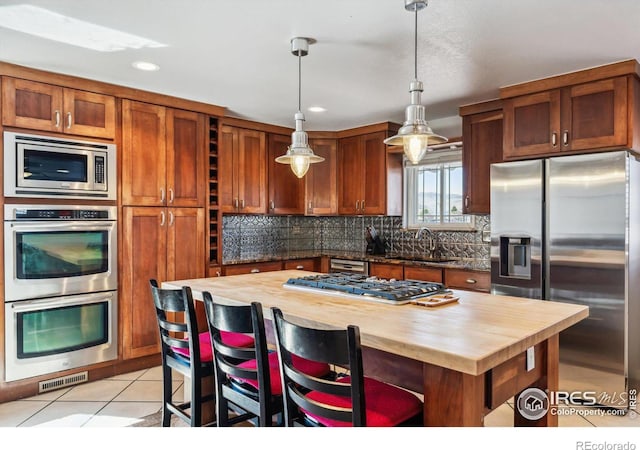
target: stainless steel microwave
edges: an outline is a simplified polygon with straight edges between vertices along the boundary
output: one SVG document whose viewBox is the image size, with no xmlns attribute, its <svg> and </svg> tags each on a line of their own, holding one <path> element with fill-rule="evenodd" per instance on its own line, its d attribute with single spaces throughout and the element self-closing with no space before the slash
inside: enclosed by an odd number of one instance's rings
<svg viewBox="0 0 640 450">
<path fill-rule="evenodd" d="M 32 197 L 115 200 L 117 188 L 116 183 L 116 145 L 107 143 L 54 138 L 50 136 L 33 135 L 4 131 L 4 192 L 6 197 Z"/>
</svg>

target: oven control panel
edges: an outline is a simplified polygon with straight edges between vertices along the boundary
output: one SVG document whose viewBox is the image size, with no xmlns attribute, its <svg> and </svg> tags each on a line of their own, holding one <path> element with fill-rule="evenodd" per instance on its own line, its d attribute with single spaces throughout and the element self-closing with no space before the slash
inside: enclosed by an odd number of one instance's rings
<svg viewBox="0 0 640 450">
<path fill-rule="evenodd" d="M 92 220 L 115 220 L 116 216 L 116 207 L 102 207 L 56 206 L 44 206 L 42 207 L 34 205 L 25 206 L 19 205 L 4 205 L 10 207 L 10 211 L 5 211 L 5 220 L 15 220 L 19 221 L 30 220 L 73 220 L 77 221 Z"/>
</svg>

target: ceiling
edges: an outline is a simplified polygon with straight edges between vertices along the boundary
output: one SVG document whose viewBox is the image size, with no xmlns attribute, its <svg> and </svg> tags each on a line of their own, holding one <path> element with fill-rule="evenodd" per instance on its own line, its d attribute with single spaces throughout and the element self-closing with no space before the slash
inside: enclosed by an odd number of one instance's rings
<svg viewBox="0 0 640 450">
<path fill-rule="evenodd" d="M 308 130 L 340 130 L 384 121 L 403 122 L 414 68 L 414 15 L 404 10 L 404 0 L 82 0 L 0 0 L 0 7 L 27 2 L 50 11 L 158 41 L 166 47 L 101 52 L 52 41 L 0 26 L 0 60 L 21 65 L 133 87 L 227 107 L 228 115 L 293 128 L 298 101 L 298 60 L 290 53 L 290 39 L 298 35 L 317 39 L 302 62 L 302 105 Z M 431 0 L 428 7 L 418 14 L 418 78 L 424 82 L 423 104 L 427 106 L 427 117 L 436 132 L 454 137 L 460 134 L 459 106 L 498 97 L 498 87 L 632 58 L 640 60 L 640 0 Z M 161 67 L 157 72 L 141 72 L 130 65 L 136 60 L 152 61 Z M 306 107 L 319 104 L 327 110 L 320 113 L 307 112 Z"/>
</svg>

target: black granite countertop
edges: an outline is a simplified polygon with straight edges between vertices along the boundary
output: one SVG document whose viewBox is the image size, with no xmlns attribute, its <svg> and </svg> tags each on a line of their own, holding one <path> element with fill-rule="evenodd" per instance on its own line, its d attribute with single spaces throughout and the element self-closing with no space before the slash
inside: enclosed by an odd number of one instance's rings
<svg viewBox="0 0 640 450">
<path fill-rule="evenodd" d="M 378 263 L 395 264 L 400 264 L 414 266 L 449 268 L 483 271 L 491 271 L 488 263 L 481 262 L 472 259 L 452 258 L 437 260 L 426 260 L 420 256 L 404 255 L 373 255 L 362 252 L 344 252 L 322 251 L 293 251 L 280 254 L 273 254 L 255 258 L 248 258 L 229 260 L 224 260 L 222 265 L 230 265 L 263 262 L 281 261 L 298 259 L 322 257 L 323 256 L 343 259 L 365 261 Z"/>
</svg>

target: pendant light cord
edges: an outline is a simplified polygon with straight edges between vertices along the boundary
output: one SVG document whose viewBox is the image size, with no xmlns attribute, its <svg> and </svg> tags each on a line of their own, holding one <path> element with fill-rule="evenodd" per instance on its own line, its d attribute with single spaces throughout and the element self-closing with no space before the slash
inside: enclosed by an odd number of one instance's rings
<svg viewBox="0 0 640 450">
<path fill-rule="evenodd" d="M 416 81 L 418 79 L 417 72 L 417 51 L 418 39 L 417 35 L 418 19 L 418 9 L 416 6 L 415 10 L 415 14 L 414 41 L 414 77 Z"/>
<path fill-rule="evenodd" d="M 298 50 L 298 101 L 298 111 L 301 112 L 301 50 Z"/>
</svg>

